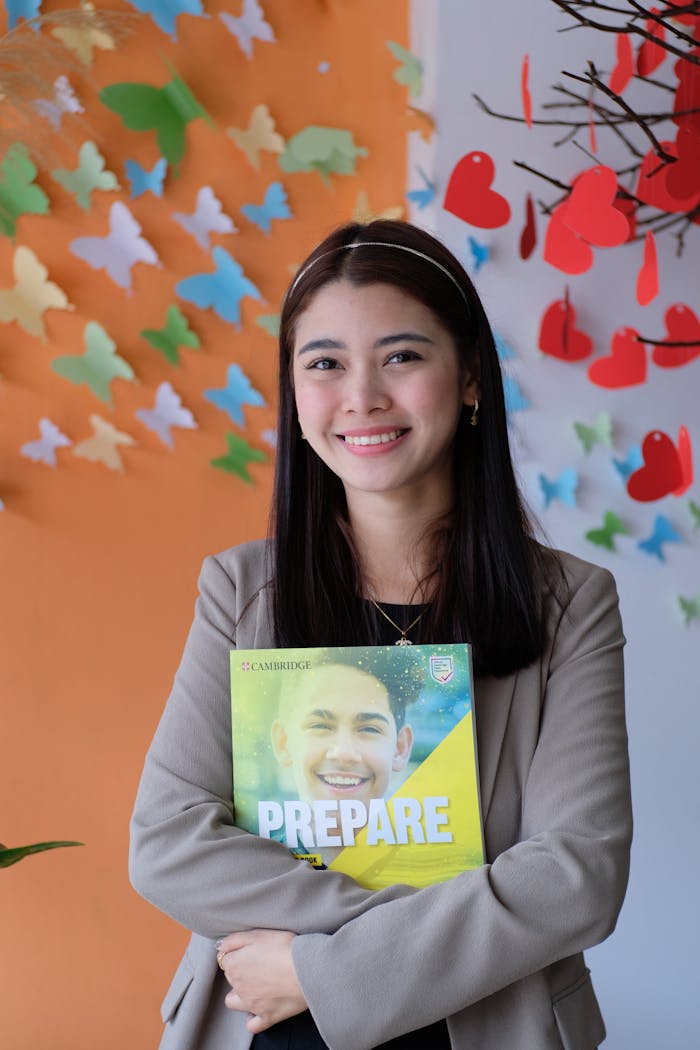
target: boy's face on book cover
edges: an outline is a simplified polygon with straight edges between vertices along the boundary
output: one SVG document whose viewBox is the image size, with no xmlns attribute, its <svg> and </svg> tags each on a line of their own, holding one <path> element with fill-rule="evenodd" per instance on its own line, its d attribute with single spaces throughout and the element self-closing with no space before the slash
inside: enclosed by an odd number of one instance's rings
<svg viewBox="0 0 700 1050">
<path fill-rule="evenodd" d="M 272 747 L 280 765 L 291 768 L 300 801 L 312 802 L 316 800 L 351 798 L 368 803 L 371 798 L 383 798 L 388 789 L 392 773 L 403 770 L 410 756 L 413 739 L 411 726 L 405 725 L 398 729 L 389 702 L 387 689 L 378 679 L 356 668 L 342 665 L 325 665 L 312 669 L 293 687 L 282 694 L 279 716 L 272 725 Z"/>
</svg>

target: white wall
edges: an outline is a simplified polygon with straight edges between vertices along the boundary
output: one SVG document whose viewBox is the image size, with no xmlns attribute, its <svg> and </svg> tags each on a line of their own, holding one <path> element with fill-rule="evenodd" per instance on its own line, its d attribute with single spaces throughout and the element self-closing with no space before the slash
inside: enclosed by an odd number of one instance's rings
<svg viewBox="0 0 700 1050">
<path fill-rule="evenodd" d="M 570 23 L 550 0 L 471 0 L 413 0 L 413 48 L 426 65 L 426 85 L 418 103 L 436 118 L 437 134 L 430 149 L 413 133 L 409 187 L 421 185 L 415 166 L 419 162 L 437 183 L 436 207 L 411 213 L 413 219 L 435 232 L 466 262 L 468 234 L 489 245 L 492 257 L 475 279 L 494 326 L 506 337 L 518 356 L 507 366 L 531 405 L 514 416 L 516 457 L 525 493 L 553 544 L 610 568 L 617 578 L 628 645 L 626 651 L 629 727 L 636 826 L 630 887 L 617 930 L 609 941 L 587 953 L 607 1024 L 610 1050 L 687 1050 L 698 1046 L 696 946 L 700 938 L 697 751 L 700 734 L 700 693 L 695 656 L 700 646 L 700 621 L 684 628 L 676 596 L 700 597 L 700 532 L 693 532 L 688 497 L 700 503 L 700 486 L 694 484 L 685 496 L 644 504 L 632 501 L 611 464 L 611 451 L 597 447 L 587 457 L 573 434 L 573 420 L 590 422 L 604 409 L 612 415 L 615 454 L 620 455 L 654 428 L 675 436 L 680 424 L 688 426 L 700 471 L 700 358 L 681 368 L 664 370 L 650 364 L 645 385 L 617 391 L 604 390 L 588 382 L 588 362 L 562 363 L 543 356 L 536 349 L 541 314 L 569 283 L 578 323 L 594 338 L 594 356 L 605 356 L 616 328 L 631 325 L 647 336 L 663 336 L 663 313 L 672 302 L 684 302 L 699 314 L 700 228 L 692 228 L 683 258 L 675 258 L 676 239 L 663 233 L 657 239 L 661 285 L 659 297 L 644 309 L 635 302 L 635 280 L 641 261 L 641 243 L 597 252 L 593 270 L 568 278 L 541 260 L 545 222 L 539 218 L 539 246 L 526 263 L 517 254 L 526 192 L 551 202 L 558 192 L 512 165 L 517 158 L 566 182 L 592 163 L 573 145 L 552 148 L 558 132 L 492 119 L 481 112 L 470 95 L 475 91 L 496 110 L 520 115 L 520 71 L 523 54 L 529 53 L 534 116 L 545 116 L 539 105 L 554 98 L 550 85 L 562 80 L 560 71 L 582 72 L 588 57 L 607 72 L 613 64 L 614 36 L 584 29 L 556 32 Z M 448 176 L 459 158 L 474 149 L 489 152 L 496 164 L 495 188 L 509 199 L 514 213 L 508 225 L 492 231 L 473 228 L 441 209 Z M 551 478 L 570 465 L 580 474 L 579 503 L 573 510 L 556 502 L 545 512 L 536 476 L 541 472 Z M 655 515 L 667 515 L 685 542 L 667 545 L 665 565 L 636 547 L 650 534 Z M 592 545 L 583 534 L 601 523 L 605 510 L 615 510 L 631 529 L 632 536 L 618 538 L 615 554 Z M 599 160 L 617 167 L 629 158 L 608 134 L 598 132 Z M 671 76 L 670 60 L 655 75 Z"/>
</svg>

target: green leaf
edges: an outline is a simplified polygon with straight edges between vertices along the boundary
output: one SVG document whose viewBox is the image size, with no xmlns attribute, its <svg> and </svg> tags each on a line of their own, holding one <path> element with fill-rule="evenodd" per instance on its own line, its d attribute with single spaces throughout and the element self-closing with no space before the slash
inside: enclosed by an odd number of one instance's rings
<svg viewBox="0 0 700 1050">
<path fill-rule="evenodd" d="M 32 854 L 58 848 L 77 846 L 83 846 L 83 843 L 75 841 L 50 841 L 16 848 L 0 847 L 0 868 L 8 867 L 13 865 L 24 858 Z"/>
</svg>

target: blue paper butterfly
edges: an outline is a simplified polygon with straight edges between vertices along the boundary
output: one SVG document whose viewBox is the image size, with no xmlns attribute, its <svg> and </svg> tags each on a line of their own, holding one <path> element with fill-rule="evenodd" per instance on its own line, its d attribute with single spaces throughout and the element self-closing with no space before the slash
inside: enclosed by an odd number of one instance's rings
<svg viewBox="0 0 700 1050">
<path fill-rule="evenodd" d="M 280 182 L 273 182 L 267 188 L 262 205 L 245 204 L 240 208 L 246 218 L 269 235 L 271 228 L 272 219 L 290 219 L 292 216 L 287 203 L 287 197 L 284 188 Z"/>
<path fill-rule="evenodd" d="M 227 413 L 233 421 L 240 426 L 244 426 L 244 420 L 242 405 L 247 404 L 258 407 L 265 407 L 265 401 L 261 394 L 253 388 L 248 378 L 237 364 L 231 364 L 227 371 L 226 387 L 222 388 L 206 390 L 204 394 L 205 398 Z"/>
<path fill-rule="evenodd" d="M 141 13 L 150 15 L 153 20 L 161 30 L 176 39 L 176 18 L 181 12 L 197 16 L 203 16 L 203 6 L 200 0 L 128 0 Z"/>
<path fill-rule="evenodd" d="M 495 344 L 499 359 L 502 363 L 515 357 L 515 352 L 510 345 L 500 333 L 494 330 L 493 332 Z"/>
<path fill-rule="evenodd" d="M 428 179 L 423 170 L 419 166 L 418 171 L 425 184 L 423 188 L 410 190 L 406 194 L 408 200 L 416 204 L 419 210 L 422 210 L 432 202 L 436 194 L 436 187 L 434 183 Z"/>
<path fill-rule="evenodd" d="M 29 20 L 36 17 L 39 13 L 42 0 L 5 0 L 5 6 L 7 11 L 8 25 L 8 29 L 12 30 L 20 19 Z M 38 30 L 39 26 L 35 24 L 34 29 Z"/>
<path fill-rule="evenodd" d="M 612 463 L 623 481 L 625 483 L 631 474 L 642 467 L 644 463 L 640 445 L 635 445 L 630 447 L 625 458 L 620 460 L 613 458 Z"/>
<path fill-rule="evenodd" d="M 471 235 L 468 238 L 468 246 L 470 251 L 473 273 L 478 273 L 481 268 L 490 258 L 490 247 L 478 241 Z"/>
<path fill-rule="evenodd" d="M 239 263 L 234 259 L 219 245 L 212 250 L 212 257 L 217 269 L 212 273 L 201 273 L 182 279 L 176 286 L 176 292 L 181 298 L 202 308 L 212 307 L 219 317 L 240 327 L 240 300 L 247 296 L 258 300 L 262 299 L 261 293 L 245 275 Z"/>
<path fill-rule="evenodd" d="M 555 498 L 569 507 L 576 507 L 576 494 L 579 478 L 577 470 L 573 468 L 566 468 L 554 481 L 550 481 L 544 474 L 539 474 L 538 479 L 544 498 L 546 509 L 551 503 Z"/>
<path fill-rule="evenodd" d="M 508 414 L 514 412 L 523 410 L 529 407 L 529 403 L 515 379 L 504 375 L 503 378 L 503 386 L 506 410 Z"/>
<path fill-rule="evenodd" d="M 644 540 L 638 542 L 638 548 L 656 557 L 661 561 L 665 561 L 665 556 L 661 545 L 667 542 L 682 542 L 682 537 L 673 527 L 669 520 L 664 515 L 657 515 L 654 521 L 653 530 L 651 536 Z"/>
<path fill-rule="evenodd" d="M 167 169 L 167 160 L 161 156 L 151 171 L 147 171 L 135 160 L 127 159 L 125 165 L 126 174 L 131 186 L 130 198 L 136 198 L 148 191 L 158 197 L 163 197 L 163 185 Z"/>
</svg>

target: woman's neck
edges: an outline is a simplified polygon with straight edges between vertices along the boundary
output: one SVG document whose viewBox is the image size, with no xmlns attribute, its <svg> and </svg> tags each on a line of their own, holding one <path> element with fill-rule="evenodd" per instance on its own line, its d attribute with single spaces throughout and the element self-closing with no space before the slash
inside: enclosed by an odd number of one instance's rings
<svg viewBox="0 0 700 1050">
<path fill-rule="evenodd" d="M 385 494 L 378 494 L 376 500 L 368 499 L 364 493 L 360 504 L 348 499 L 348 511 L 353 541 L 360 563 L 364 587 L 364 596 L 383 602 L 395 604 L 423 603 L 430 600 L 435 566 L 434 525 L 449 512 L 446 506 L 442 514 L 424 514 L 413 502 L 409 505 L 406 501 L 386 499 Z"/>
</svg>

